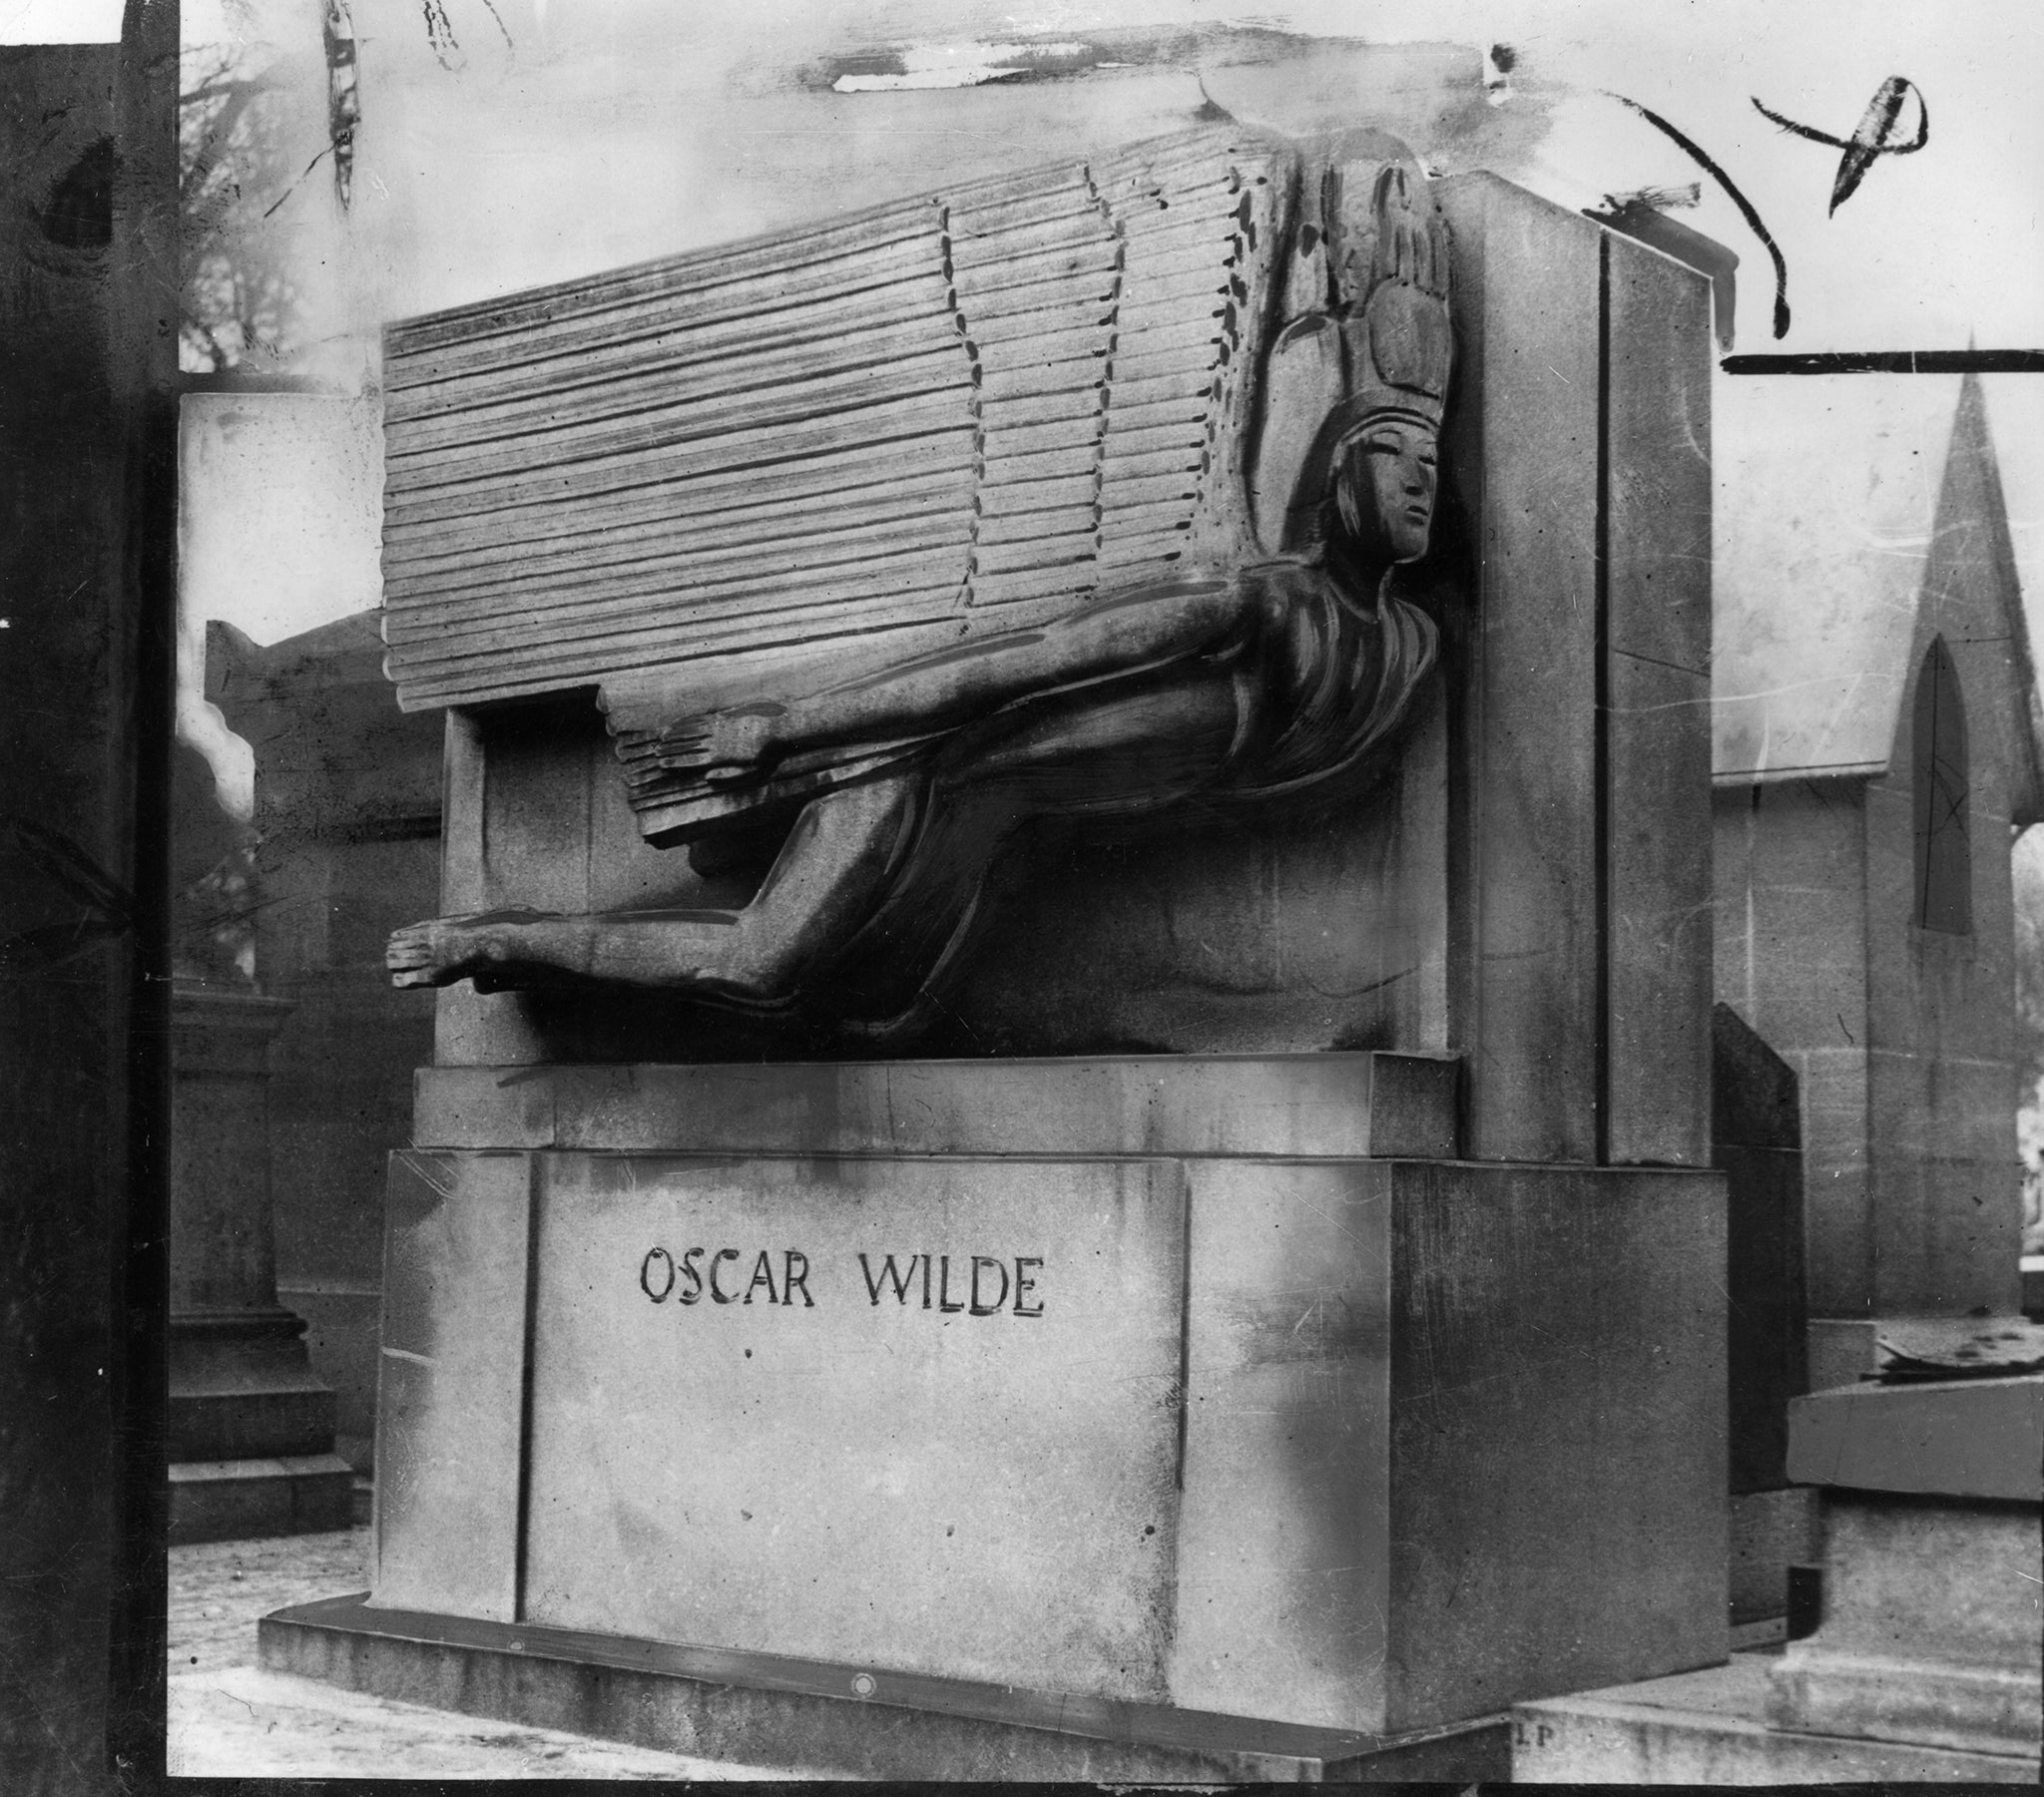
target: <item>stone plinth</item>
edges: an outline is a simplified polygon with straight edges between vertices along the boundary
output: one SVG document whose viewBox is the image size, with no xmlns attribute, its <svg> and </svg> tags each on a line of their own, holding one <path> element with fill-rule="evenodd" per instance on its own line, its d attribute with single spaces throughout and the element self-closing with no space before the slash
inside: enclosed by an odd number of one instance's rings
<svg viewBox="0 0 2044 1797">
<path fill-rule="evenodd" d="M 643 1667 L 683 1647 L 769 1682 L 798 1664 L 814 1701 L 934 1705 L 1004 1729 L 994 1690 L 1163 1746 L 1193 1725 L 1242 1746 L 1276 1728 L 1319 1731 L 1328 1762 L 1492 1717 L 1520 1695 L 1716 1660 L 1724 1646 L 1722 1176 L 1706 1170 L 1479 1164 L 1454 1160 L 1453 1063 L 1361 1054 L 1278 1062 L 1203 1058 L 838 1067 L 441 1070 L 421 1076 L 421 1147 L 393 1156 L 378 1451 L 378 1578 L 366 1605 L 268 1625 L 270 1661 L 374 1685 L 398 1659 L 503 1654 L 529 1635 L 570 1663 L 580 1640 Z M 844 1769 L 905 1775 L 958 1763 L 901 1758 L 870 1728 Z M 804 1756 L 763 1722 L 733 1753 Z M 1434 1147 L 1437 1159 L 1360 1154 L 1374 1141 Z"/>
<path fill-rule="evenodd" d="M 1821 1618 L 1814 1632 L 1768 1659 L 1745 1654 L 1729 1668 L 1518 1706 L 1513 1723 L 1513 1779 L 1522 1782 L 1770 1783 L 1886 1780 L 2036 1783 L 2040 1775 L 2040 1719 L 2044 1714 L 2044 1595 L 2032 1570 L 2044 1562 L 2044 1375 L 1829 1390 L 1796 1400 L 1790 1411 L 1788 1475 L 1820 1487 L 1824 1562 Z"/>
<path fill-rule="evenodd" d="M 170 1365 L 171 1540 L 181 1542 L 337 1529 L 348 1525 L 352 1475 L 333 1453 L 334 1397 L 311 1370 L 302 1338 L 304 1323 L 276 1302 L 269 1154 L 265 1122 L 268 1047 L 290 1006 L 254 992 L 180 980 L 173 995 L 175 1097 L 172 1175 Z"/>
<path fill-rule="evenodd" d="M 1798 1401 L 1791 1416 L 1790 1475 L 1825 1486 L 1823 1621 L 1812 1637 L 1791 1644 L 1773 1671 L 1772 1720 L 1784 1728 L 2038 1759 L 2044 1712 L 2044 1586 L 2031 1581 L 2044 1560 L 2044 1375 L 1826 1391 Z"/>
<path fill-rule="evenodd" d="M 2025 1755 L 2037 1764 L 2044 1690 L 2039 1661 L 2044 1628 L 2035 1586 L 2014 1574 L 2044 1565 L 2039 1506 L 2007 1504 L 1954 1505 L 1933 1500 L 1834 1494 L 1824 1503 L 1824 1601 L 1822 1625 L 1810 1639 L 1791 1642 L 1772 1669 L 1771 1720 L 1784 1729 L 1985 1753 Z"/>
</svg>

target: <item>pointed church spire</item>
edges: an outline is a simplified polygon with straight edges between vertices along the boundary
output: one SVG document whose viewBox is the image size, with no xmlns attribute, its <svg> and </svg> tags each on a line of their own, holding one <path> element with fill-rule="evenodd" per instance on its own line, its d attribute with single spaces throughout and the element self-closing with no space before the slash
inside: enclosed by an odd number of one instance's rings
<svg viewBox="0 0 2044 1797">
<path fill-rule="evenodd" d="M 1970 368 L 1962 375 L 1934 517 L 1931 580 L 1964 578 L 1956 563 L 1977 558 L 2001 600 L 2010 674 L 2021 691 L 2023 753 L 2010 771 L 2011 820 L 2019 825 L 2044 821 L 2044 695 L 2040 695 L 2028 625 L 2007 517 L 2006 505 L 1981 376 Z"/>
</svg>

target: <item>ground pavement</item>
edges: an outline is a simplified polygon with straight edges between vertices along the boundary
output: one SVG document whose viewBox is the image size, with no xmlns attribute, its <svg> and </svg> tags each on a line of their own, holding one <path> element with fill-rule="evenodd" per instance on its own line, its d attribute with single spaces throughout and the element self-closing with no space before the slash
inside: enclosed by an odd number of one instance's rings
<svg viewBox="0 0 2044 1797">
<path fill-rule="evenodd" d="M 714 1763 L 542 1728 L 518 1726 L 355 1693 L 310 1679 L 263 1670 L 257 1663 L 256 1619 L 281 1605 L 367 1589 L 368 1529 L 329 1534 L 173 1548 L 170 1552 L 168 1769 L 173 1776 L 348 1778 L 582 1778 L 735 1780 L 800 1776 L 791 1771 Z"/>
</svg>

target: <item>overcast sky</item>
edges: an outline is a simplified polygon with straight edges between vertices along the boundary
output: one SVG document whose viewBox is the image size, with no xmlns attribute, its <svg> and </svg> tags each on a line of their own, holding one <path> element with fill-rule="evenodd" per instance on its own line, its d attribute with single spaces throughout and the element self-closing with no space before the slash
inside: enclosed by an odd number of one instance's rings
<svg viewBox="0 0 2044 1797">
<path fill-rule="evenodd" d="M 434 42 L 416 0 L 353 0 L 363 111 L 350 209 L 343 224 L 323 170 L 299 185 L 277 214 L 321 291 L 316 368 L 341 391 L 373 377 L 375 331 L 383 320 L 723 240 L 955 180 L 1177 128 L 1207 96 L 1248 122 L 1300 132 L 1344 121 L 1391 122 L 1440 168 L 1488 167 L 1569 208 L 1597 205 L 1606 194 L 1704 180 L 1702 204 L 1677 216 L 1739 253 L 1738 351 L 2044 346 L 2044 108 L 2036 96 L 2044 13 L 2037 5 L 1609 0 L 1586 3 L 1293 4 L 1259 11 L 1254 24 L 1317 42 L 1301 57 L 1228 33 L 1168 55 L 1170 27 L 1221 27 L 1244 16 L 1183 0 L 1004 7 L 799 0 L 688 5 L 667 0 L 442 0 L 449 31 Z M 1991 378 L 1990 406 L 2035 633 L 2044 624 L 2044 375 Z M 1839 152 L 1782 132 L 1752 102 L 1846 138 L 1885 79 L 1910 81 L 1931 125 L 1922 153 L 1881 157 L 1833 218 L 1826 211 Z M 296 56 L 315 85 L 322 0 L 185 0 L 187 43 L 244 40 Z M 266 641 L 364 604 L 360 589 L 276 568 L 216 604 Z M 1022 39 L 1071 40 L 1122 30 L 1127 63 L 1051 81 L 944 87 Z M 1755 207 L 1787 257 L 1792 329 L 1773 339 L 1771 260 L 1731 200 L 1615 93 L 1659 113 L 1707 150 Z M 1848 476 L 1853 445 L 1826 396 L 1835 382 L 1807 379 L 1811 480 Z M 1727 491 L 1736 493 L 1744 380 L 1721 374 L 1715 397 Z M 1860 376 L 1921 416 L 1923 377 Z M 832 71 L 893 67 L 857 53 L 888 50 L 917 78 L 835 79 Z M 1484 52 L 1509 46 L 1510 76 L 1484 91 Z M 316 85 L 307 86 L 306 130 L 318 126 Z M 1920 102 L 1909 98 L 1898 128 L 1912 134 Z"/>
</svg>

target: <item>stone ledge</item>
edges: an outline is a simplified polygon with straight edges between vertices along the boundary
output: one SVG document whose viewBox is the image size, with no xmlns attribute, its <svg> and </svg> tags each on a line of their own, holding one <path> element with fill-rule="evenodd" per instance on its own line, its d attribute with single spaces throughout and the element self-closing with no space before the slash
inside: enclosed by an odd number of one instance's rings
<svg viewBox="0 0 2044 1797">
<path fill-rule="evenodd" d="M 1791 1644 L 1774 1671 L 1772 1714 L 1780 1724 L 1802 1732 L 1941 1747 L 1956 1751 L 2038 1755 L 2039 1710 L 2044 1694 L 2037 1674 L 2025 1667 L 1956 1664 L 1920 1657 L 1853 1655 L 1808 1642 Z"/>
<path fill-rule="evenodd" d="M 1853 1783 L 2036 1783 L 2041 1765 L 2036 1755 L 2001 1755 L 1769 1728 L 1769 1655 L 1740 1654 L 1727 1666 L 1515 1706 L 1512 1716 L 1512 1782 L 1671 1785 Z"/>
<path fill-rule="evenodd" d="M 381 1696 L 714 1759 L 803 1766 L 861 1777 L 928 1780 L 1446 1781 L 1464 1784 L 1506 1775 L 1506 1724 L 1502 1716 L 1398 1737 L 1379 1737 L 840 1664 L 369 1606 L 361 1594 L 287 1607 L 259 1621 L 260 1663 Z"/>
<path fill-rule="evenodd" d="M 1788 1474 L 1793 1483 L 1880 1492 L 2039 1504 L 2044 1495 L 2044 1375 L 1889 1386 L 1862 1384 L 1815 1392 L 1790 1402 Z"/>
<path fill-rule="evenodd" d="M 335 1401 L 332 1391 L 316 1383 L 307 1368 L 298 1386 L 219 1391 L 173 1389 L 169 1399 L 167 1416 L 173 1464 L 225 1464 L 318 1456 L 331 1450 L 334 1437 Z"/>
<path fill-rule="evenodd" d="M 323 1533 L 348 1528 L 351 1518 L 353 1474 L 346 1462 L 330 1454 L 173 1463 L 168 1470 L 170 1489 L 169 1541 L 175 1545 L 262 1537 Z"/>
<path fill-rule="evenodd" d="M 1278 1056 L 1157 1056 L 909 1062 L 427 1068 L 417 1072 L 414 1147 L 772 1153 L 828 1148 L 838 1153 L 1134 1154 L 1452 1158 L 1458 1150 L 1459 1059 L 1442 1055 L 1368 1052 Z"/>
</svg>

